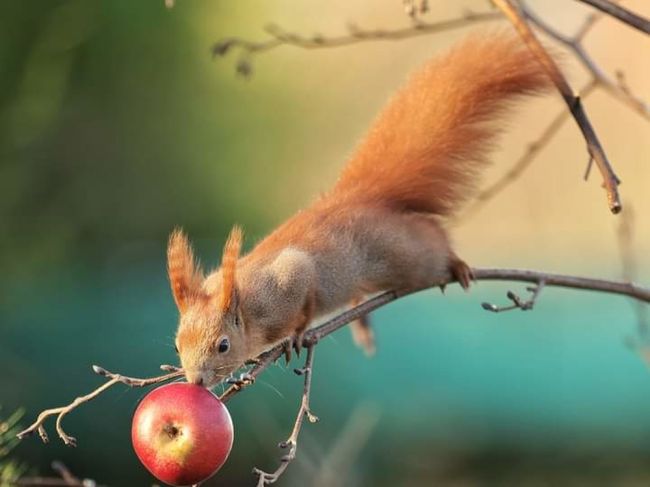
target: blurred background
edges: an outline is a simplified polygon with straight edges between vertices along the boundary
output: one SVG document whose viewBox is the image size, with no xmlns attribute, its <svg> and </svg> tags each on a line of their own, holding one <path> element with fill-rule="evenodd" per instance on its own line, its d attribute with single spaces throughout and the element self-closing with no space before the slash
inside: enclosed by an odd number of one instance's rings
<svg viewBox="0 0 650 487">
<path fill-rule="evenodd" d="M 285 46 L 253 57 L 248 79 L 236 74 L 237 53 L 212 60 L 213 42 L 232 36 L 263 40 L 268 22 L 302 34 L 341 35 L 350 21 L 368 29 L 409 27 L 401 1 L 179 1 L 170 9 L 160 0 L 54 0 L 48 1 L 0 0 L 0 419 L 24 407 L 23 425 L 30 423 L 41 409 L 61 405 L 102 383 L 89 369 L 93 363 L 131 376 L 156 376 L 160 363 L 176 363 L 173 342 L 177 316 L 164 269 L 167 234 L 178 224 L 189 233 L 205 266 L 217 265 L 226 234 L 235 222 L 246 228 L 247 248 L 333 182 L 344 161 L 384 101 L 412 68 L 473 30 L 495 28 L 501 21 L 394 42 L 367 42 L 348 47 L 310 51 Z M 495 485 L 647 485 L 650 480 L 650 373 L 644 359 L 646 341 L 634 306 L 622 297 L 546 288 L 533 312 L 487 313 L 479 307 L 483 300 L 505 305 L 507 289 L 525 294 L 524 286 L 480 282 L 466 295 L 452 286 L 445 296 L 430 290 L 394 303 L 374 313 L 379 353 L 369 360 L 353 346 L 345 329 L 318 345 L 312 405 L 322 422 L 304 427 L 297 458 L 281 481 L 282 485 L 354 486 Z M 588 158 L 580 133 L 570 119 L 519 180 L 453 227 L 458 254 L 475 266 L 532 268 L 607 278 L 621 278 L 620 217 L 609 214 L 596 169 L 587 183 L 582 180 Z M 63 447 L 49 422 L 50 445 L 30 437 L 0 460 L 48 476 L 52 460 L 62 460 L 76 475 L 114 486 L 149 485 L 156 482 L 137 461 L 130 444 L 130 418 L 144 391 L 117 387 L 65 418 L 66 430 L 78 438 L 78 448 Z M 236 430 L 235 448 L 225 467 L 207 485 L 253 485 L 252 466 L 274 470 L 280 454 L 275 445 L 287 436 L 298 406 L 302 382 L 291 371 L 296 364 L 272 366 L 255 385 L 229 403 Z M 584 104 L 623 183 L 621 188 L 634 229 L 628 256 L 635 255 L 636 281 L 650 284 L 650 223 L 650 122 L 602 90 L 596 90 Z M 628 86 L 640 97 L 650 101 L 650 38 L 607 17 L 594 26 L 583 44 L 610 76 L 623 69 Z M 514 114 L 483 185 L 498 180 L 563 107 L 558 95 L 523 104 Z M 590 11 L 570 0 L 531 1 L 530 6 L 559 29 L 571 35 Z M 430 3 L 431 9 L 422 19 L 431 22 L 489 8 L 483 0 Z M 563 67 L 576 90 L 590 77 L 569 54 Z M 649 3 L 629 0 L 624 5 L 650 17 Z"/>
</svg>

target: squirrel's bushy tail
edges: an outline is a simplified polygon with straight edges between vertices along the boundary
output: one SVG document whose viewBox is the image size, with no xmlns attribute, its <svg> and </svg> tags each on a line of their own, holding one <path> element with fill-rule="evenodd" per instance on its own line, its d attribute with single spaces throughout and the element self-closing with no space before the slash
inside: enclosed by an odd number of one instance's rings
<svg viewBox="0 0 650 487">
<path fill-rule="evenodd" d="M 393 97 L 381 113 L 343 171 L 331 194 L 334 198 L 361 204 L 384 204 L 401 211 L 415 211 L 443 215 L 451 214 L 470 193 L 477 180 L 477 171 L 485 164 L 487 155 L 499 130 L 498 119 L 513 101 L 522 95 L 535 94 L 551 86 L 551 82 L 534 56 L 515 34 L 499 32 L 481 36 L 472 36 L 441 57 L 435 58 L 413 74 L 408 81 Z"/>
</svg>

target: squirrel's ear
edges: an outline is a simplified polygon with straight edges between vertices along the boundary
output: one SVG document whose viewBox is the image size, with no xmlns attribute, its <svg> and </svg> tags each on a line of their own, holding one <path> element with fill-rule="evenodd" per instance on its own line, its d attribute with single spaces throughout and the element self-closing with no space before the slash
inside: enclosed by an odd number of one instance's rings
<svg viewBox="0 0 650 487">
<path fill-rule="evenodd" d="M 179 229 L 175 229 L 170 236 L 167 253 L 168 265 L 168 273 L 174 298 L 180 312 L 184 311 L 198 290 L 200 283 L 201 272 L 196 267 L 192 250 L 189 242 L 185 234 Z"/>
<path fill-rule="evenodd" d="M 219 307 L 224 313 L 237 305 L 237 294 L 236 271 L 237 261 L 239 257 L 243 239 L 243 232 L 240 226 L 234 226 L 230 233 L 224 248 L 221 266 L 222 278 L 222 291 L 220 295 Z"/>
</svg>

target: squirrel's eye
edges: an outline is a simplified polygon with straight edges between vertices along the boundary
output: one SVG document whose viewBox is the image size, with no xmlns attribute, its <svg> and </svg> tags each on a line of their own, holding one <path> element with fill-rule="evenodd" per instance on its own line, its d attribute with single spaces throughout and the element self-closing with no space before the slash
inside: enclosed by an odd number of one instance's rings
<svg viewBox="0 0 650 487">
<path fill-rule="evenodd" d="M 175 352 L 178 354 L 179 353 L 178 346 L 175 345 L 174 348 L 175 348 Z"/>
<path fill-rule="evenodd" d="M 220 353 L 224 353 L 228 351 L 230 346 L 230 344 L 228 338 L 223 338 L 220 342 L 218 348 L 218 352 Z"/>
</svg>

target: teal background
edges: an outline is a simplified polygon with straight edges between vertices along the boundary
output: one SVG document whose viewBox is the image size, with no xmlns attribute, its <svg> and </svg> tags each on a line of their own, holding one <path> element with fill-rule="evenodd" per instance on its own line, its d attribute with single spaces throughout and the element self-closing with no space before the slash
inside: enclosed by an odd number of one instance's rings
<svg viewBox="0 0 650 487">
<path fill-rule="evenodd" d="M 392 58 L 375 47 L 307 53 L 287 49 L 254 58 L 252 80 L 235 77 L 232 58 L 211 61 L 210 42 L 233 34 L 259 38 L 263 23 L 281 16 L 288 3 L 180 1 L 168 10 L 162 0 L 53 0 L 48 2 L 0 0 L 0 401 L 3 413 L 25 407 L 25 425 L 42 409 L 64 404 L 102 383 L 91 371 L 92 363 L 131 376 L 154 376 L 160 363 L 176 363 L 173 342 L 177 316 L 165 273 L 165 245 L 170 229 L 182 224 L 194 241 L 205 266 L 216 266 L 227 231 L 235 221 L 245 225 L 247 248 L 330 183 L 352 145 L 384 98 L 369 83 Z M 369 360 L 353 346 L 347 329 L 325 339 L 316 350 L 312 405 L 321 422 L 303 427 L 298 456 L 280 485 L 646 485 L 650 478 L 650 380 L 643 352 L 629 345 L 637 338 L 637 315 L 626 298 L 546 288 L 534 311 L 490 314 L 480 308 L 483 301 L 505 304 L 508 288 L 525 294 L 524 286 L 480 282 L 467 295 L 453 286 L 444 294 L 431 290 L 399 300 L 373 314 L 379 353 Z M 117 387 L 66 417 L 64 427 L 80 441 L 77 448 L 66 448 L 56 439 L 53 422 L 46 425 L 53 441 L 45 446 L 34 437 L 22 442 L 11 456 L 46 475 L 52 460 L 61 460 L 76 474 L 111 486 L 150 485 L 155 481 L 139 464 L 130 446 L 130 418 L 144 391 Z M 485 238 L 468 238 L 461 228 L 458 241 L 470 261 L 490 265 L 530 266 L 616 278 L 621 272 L 616 248 L 592 246 L 586 251 L 570 239 L 572 234 L 594 243 L 603 232 L 588 222 L 610 221 L 600 194 L 587 203 L 589 214 L 562 212 L 576 225 L 566 232 L 558 215 L 563 252 L 546 241 L 515 217 L 500 222 L 490 216 L 467 223 Z M 299 401 L 302 381 L 290 371 L 301 362 L 272 366 L 255 385 L 229 402 L 236 433 L 234 450 L 223 470 L 206 485 L 253 485 L 252 466 L 274 469 L 281 452 L 274 447 L 289 433 Z M 352 12 L 380 24 L 403 24 L 399 5 L 373 13 L 359 3 Z M 646 219 L 638 218 L 638 280 L 648 282 Z M 317 23 L 319 14 L 301 5 L 288 18 L 296 25 Z M 341 26 L 350 13 L 329 7 L 324 24 Z M 529 221 L 535 222 L 539 206 L 511 196 Z M 650 209 L 632 182 L 630 193 L 638 216 Z M 643 144 L 633 157 L 649 162 Z M 417 51 L 429 57 L 431 42 Z M 639 185 L 649 180 L 647 172 L 638 174 Z M 487 243 L 502 234 L 503 246 Z M 568 194 L 569 202 L 585 195 Z M 332 62 L 347 68 L 333 71 Z"/>
</svg>

